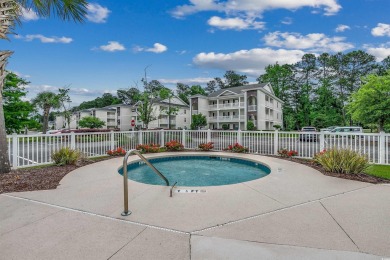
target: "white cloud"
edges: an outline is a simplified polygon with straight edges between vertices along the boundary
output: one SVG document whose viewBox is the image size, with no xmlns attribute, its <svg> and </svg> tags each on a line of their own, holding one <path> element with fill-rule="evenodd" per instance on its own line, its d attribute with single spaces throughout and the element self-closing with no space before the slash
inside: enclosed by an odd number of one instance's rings
<svg viewBox="0 0 390 260">
<path fill-rule="evenodd" d="M 155 43 L 152 48 L 147 48 L 145 51 L 149 52 L 160 53 L 167 51 L 168 48 L 164 45 L 159 43 Z"/>
<path fill-rule="evenodd" d="M 172 84 L 181 83 L 185 84 L 192 85 L 204 84 L 212 80 L 213 80 L 213 78 L 205 77 L 195 77 L 197 78 L 192 78 L 174 79 L 159 79 L 157 80 L 163 84 Z"/>
<path fill-rule="evenodd" d="M 187 51 L 185 50 L 179 50 L 181 51 L 176 51 L 176 53 L 180 54 L 178 55 L 183 55 L 187 53 Z"/>
<path fill-rule="evenodd" d="M 216 11 L 231 14 L 243 13 L 249 17 L 260 16 L 264 11 L 276 9 L 285 9 L 293 11 L 305 7 L 309 7 L 318 9 L 323 8 L 325 15 L 335 15 L 341 8 L 337 0 L 301 0 L 297 1 L 287 0 L 227 0 L 223 1 L 213 0 L 190 0 L 189 4 L 178 6 L 172 11 L 172 16 L 179 18 L 195 13 L 205 11 Z"/>
<path fill-rule="evenodd" d="M 27 9 L 23 7 L 21 7 L 21 16 L 24 21 L 29 21 L 38 20 L 39 18 L 38 14 L 31 9 Z"/>
<path fill-rule="evenodd" d="M 389 43 L 382 44 L 376 47 L 371 45 L 364 45 L 363 47 L 366 51 L 368 53 L 375 56 L 377 61 L 379 62 L 386 58 L 386 57 L 390 56 L 390 42 L 387 42 Z"/>
<path fill-rule="evenodd" d="M 352 28 L 349 27 L 351 26 L 340 24 L 336 27 L 335 32 L 343 32 Z"/>
<path fill-rule="evenodd" d="M 89 3 L 87 7 L 87 13 L 86 17 L 90 22 L 97 23 L 105 23 L 107 20 L 108 16 L 111 11 L 107 8 L 100 5 L 96 3 Z"/>
<path fill-rule="evenodd" d="M 102 45 L 97 49 L 109 52 L 123 51 L 126 50 L 125 46 L 120 43 L 116 41 L 109 41 L 107 45 Z M 96 50 L 96 48 L 93 48 L 93 50 Z"/>
<path fill-rule="evenodd" d="M 281 47 L 291 49 L 300 49 L 314 51 L 322 51 L 341 52 L 354 47 L 354 45 L 350 43 L 346 42 L 344 37 L 328 37 L 324 34 L 320 33 L 314 33 L 303 35 L 296 33 L 283 32 L 276 31 L 268 34 L 263 38 L 266 45 L 276 47 Z"/>
<path fill-rule="evenodd" d="M 167 46 L 164 45 L 160 43 L 154 43 L 153 47 L 147 48 L 148 47 L 144 47 L 146 48 L 138 46 L 133 47 L 133 51 L 136 52 L 143 52 L 141 51 L 147 52 L 160 53 L 164 52 L 168 50 Z"/>
<path fill-rule="evenodd" d="M 239 30 L 256 29 L 260 29 L 264 28 L 264 22 L 255 21 L 254 19 L 244 19 L 236 17 L 237 18 L 223 18 L 216 16 L 212 16 L 208 21 L 208 25 L 216 27 L 222 30 L 232 29 L 235 30 Z"/>
<path fill-rule="evenodd" d="M 72 38 L 66 37 L 59 37 L 55 36 L 49 37 L 39 34 L 35 34 L 33 35 L 26 35 L 24 36 L 20 35 L 16 35 L 15 38 L 18 39 L 22 39 L 26 41 L 32 41 L 36 39 L 42 42 L 43 43 L 59 43 L 68 44 L 72 42 L 73 40 Z"/>
<path fill-rule="evenodd" d="M 371 31 L 372 35 L 377 37 L 384 36 L 390 37 L 390 24 L 378 23 L 376 28 L 375 26 Z"/>
<path fill-rule="evenodd" d="M 291 25 L 293 23 L 293 19 L 290 17 L 286 17 L 280 22 L 283 24 L 287 25 Z"/>
<path fill-rule="evenodd" d="M 30 78 L 31 76 L 30 75 L 21 73 L 17 71 L 12 71 L 13 73 L 19 77 L 26 79 L 26 78 Z"/>
<path fill-rule="evenodd" d="M 216 53 L 212 52 L 208 53 L 198 53 L 193 59 L 194 64 L 200 67 L 204 67 L 225 70 L 232 70 L 250 75 L 256 77 L 263 73 L 266 66 L 277 62 L 280 64 L 288 64 L 300 61 L 305 52 L 301 50 L 288 50 L 282 49 L 274 50 L 270 48 L 255 48 L 248 50 L 241 50 L 230 53 Z"/>
</svg>

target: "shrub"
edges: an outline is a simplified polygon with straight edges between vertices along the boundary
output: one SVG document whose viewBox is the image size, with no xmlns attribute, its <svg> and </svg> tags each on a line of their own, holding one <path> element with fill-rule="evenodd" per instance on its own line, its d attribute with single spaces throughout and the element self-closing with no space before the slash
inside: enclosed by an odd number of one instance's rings
<svg viewBox="0 0 390 260">
<path fill-rule="evenodd" d="M 283 127 L 280 125 L 275 125 L 273 127 L 277 130 L 279 130 Z"/>
<path fill-rule="evenodd" d="M 184 149 L 184 146 L 179 142 L 175 140 L 171 140 L 173 141 L 167 142 L 165 146 L 168 151 L 179 151 Z"/>
<path fill-rule="evenodd" d="M 234 152 L 241 153 L 248 152 L 249 149 L 237 143 L 233 144 L 235 145 L 230 145 L 225 149 L 223 150 Z"/>
<path fill-rule="evenodd" d="M 225 124 L 223 124 L 222 127 L 223 130 L 229 130 L 229 125 Z"/>
<path fill-rule="evenodd" d="M 126 154 L 126 150 L 121 147 L 119 147 L 117 148 L 112 150 L 108 150 L 107 153 L 108 155 L 113 156 L 124 156 Z"/>
<path fill-rule="evenodd" d="M 294 150 L 292 150 L 282 149 L 278 151 L 278 155 L 282 156 L 280 157 L 285 157 L 287 158 L 295 156 L 299 155 L 298 154 L 298 152 Z"/>
<path fill-rule="evenodd" d="M 256 128 L 253 122 L 254 121 L 248 121 L 247 126 L 247 130 L 250 131 L 256 130 Z"/>
<path fill-rule="evenodd" d="M 214 148 L 213 142 L 209 142 L 207 143 L 203 143 L 198 146 L 200 150 L 201 149 L 203 151 L 209 151 Z"/>
<path fill-rule="evenodd" d="M 319 153 L 314 156 L 314 160 L 322 166 L 326 171 L 334 173 L 349 174 L 355 174 L 362 173 L 368 166 L 368 161 L 367 157 L 356 152 L 352 150 L 346 149 L 336 149 L 334 148 L 330 150 L 325 150 Z"/>
<path fill-rule="evenodd" d="M 59 166 L 66 165 L 76 165 L 83 157 L 81 152 L 77 150 L 69 148 L 70 147 L 64 147 L 52 153 L 51 157 L 55 164 Z"/>
<path fill-rule="evenodd" d="M 155 144 L 151 143 L 152 144 L 141 144 L 136 147 L 136 149 L 141 151 L 141 153 L 156 153 L 161 152 L 161 148 L 159 144 Z"/>
</svg>

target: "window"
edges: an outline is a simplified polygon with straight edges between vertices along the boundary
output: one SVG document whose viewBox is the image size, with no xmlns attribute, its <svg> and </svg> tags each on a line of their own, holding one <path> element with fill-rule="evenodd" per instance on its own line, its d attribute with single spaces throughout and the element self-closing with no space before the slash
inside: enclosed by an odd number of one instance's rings
<svg viewBox="0 0 390 260">
<path fill-rule="evenodd" d="M 184 122 L 186 122 L 186 118 L 184 118 Z"/>
<path fill-rule="evenodd" d="M 279 119 L 279 114 L 277 112 L 277 119 Z"/>
<path fill-rule="evenodd" d="M 186 114 L 186 110 L 184 110 L 184 114 Z"/>
</svg>

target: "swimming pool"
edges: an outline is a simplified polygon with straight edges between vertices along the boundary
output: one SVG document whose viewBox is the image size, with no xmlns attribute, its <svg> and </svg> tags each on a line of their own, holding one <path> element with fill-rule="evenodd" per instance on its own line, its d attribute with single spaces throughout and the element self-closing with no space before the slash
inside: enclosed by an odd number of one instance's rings
<svg viewBox="0 0 390 260">
<path fill-rule="evenodd" d="M 177 181 L 177 186 L 216 186 L 233 184 L 250 181 L 264 177 L 270 173 L 270 169 L 263 164 L 243 159 L 218 156 L 171 156 L 167 157 L 147 159 L 173 184 Z M 142 161 L 128 164 L 128 178 L 135 181 L 147 184 L 158 185 L 165 185 L 165 182 L 158 176 Z M 119 173 L 123 174 L 123 169 L 119 169 Z"/>
</svg>

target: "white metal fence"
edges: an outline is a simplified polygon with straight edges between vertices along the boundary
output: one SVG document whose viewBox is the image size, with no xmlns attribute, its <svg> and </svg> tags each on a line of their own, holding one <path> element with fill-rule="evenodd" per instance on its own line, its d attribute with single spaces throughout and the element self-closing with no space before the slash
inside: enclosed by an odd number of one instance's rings
<svg viewBox="0 0 390 260">
<path fill-rule="evenodd" d="M 159 144 L 163 147 L 167 141 L 177 140 L 182 143 L 186 149 L 197 149 L 200 143 L 214 142 L 214 150 L 221 151 L 234 144 L 238 143 L 248 148 L 250 153 L 269 155 L 276 155 L 278 150 L 283 149 L 298 151 L 298 157 L 305 158 L 312 158 L 317 153 L 323 150 L 335 147 L 352 149 L 366 155 L 372 163 L 383 164 L 390 164 L 390 134 L 341 133 L 314 133 L 271 131 L 251 131 L 189 130 L 149 130 L 147 131 L 136 131 L 89 133 L 80 133 L 33 135 L 13 135 L 7 136 L 9 157 L 11 163 L 14 168 L 24 167 L 52 163 L 51 154 L 62 147 L 69 147 L 79 150 L 87 156 L 92 157 L 106 155 L 107 151 L 120 147 L 127 150 L 134 149 L 140 144 Z"/>
</svg>

